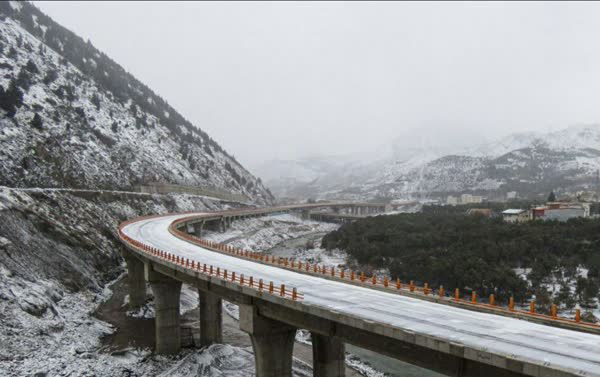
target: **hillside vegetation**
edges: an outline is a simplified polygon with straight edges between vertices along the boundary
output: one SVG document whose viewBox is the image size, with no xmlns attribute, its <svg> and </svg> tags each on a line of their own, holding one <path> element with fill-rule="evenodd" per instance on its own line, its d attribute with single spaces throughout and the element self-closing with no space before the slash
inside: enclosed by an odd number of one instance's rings
<svg viewBox="0 0 600 377">
<path fill-rule="evenodd" d="M 330 233 L 323 239 L 323 246 L 328 249 L 339 248 L 348 252 L 354 265 L 367 269 L 388 269 L 392 277 L 429 283 L 434 287 L 442 285 L 448 289 L 460 288 L 467 291 L 474 290 L 485 296 L 494 293 L 503 300 L 513 294 L 517 299 L 524 299 L 535 293 L 540 304 L 549 304 L 550 299 L 566 308 L 572 308 L 576 300 L 588 309 L 596 306 L 600 267 L 600 219 L 573 219 L 564 223 L 553 221 L 540 221 L 517 224 L 503 222 L 501 218 L 487 218 L 477 215 L 465 215 L 463 210 L 446 207 L 426 207 L 422 213 L 372 217 L 344 225 L 340 229 Z M 526 279 L 517 275 L 516 271 L 526 271 Z"/>
</svg>

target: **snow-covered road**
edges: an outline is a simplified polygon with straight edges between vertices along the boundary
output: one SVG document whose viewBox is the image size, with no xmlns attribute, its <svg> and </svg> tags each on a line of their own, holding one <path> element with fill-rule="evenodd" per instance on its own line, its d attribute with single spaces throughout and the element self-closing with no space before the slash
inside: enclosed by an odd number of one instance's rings
<svg viewBox="0 0 600 377">
<path fill-rule="evenodd" d="M 304 296 L 303 304 L 323 307 L 342 313 L 346 313 L 379 323 L 390 325 L 417 333 L 432 336 L 480 350 L 540 365 L 551 366 L 584 376 L 600 376 L 600 336 L 532 323 L 522 320 L 461 309 L 408 297 L 320 278 L 246 260 L 208 250 L 175 237 L 168 230 L 170 224 L 176 219 L 194 214 L 185 214 L 160 217 L 141 220 L 125 226 L 122 231 L 130 237 L 146 244 L 178 255 L 249 276 L 296 287 Z"/>
</svg>

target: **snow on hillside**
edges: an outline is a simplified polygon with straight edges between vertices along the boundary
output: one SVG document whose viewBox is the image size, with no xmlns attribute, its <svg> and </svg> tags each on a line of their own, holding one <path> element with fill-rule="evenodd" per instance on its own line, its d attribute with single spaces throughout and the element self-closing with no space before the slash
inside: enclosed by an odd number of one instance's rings
<svg viewBox="0 0 600 377">
<path fill-rule="evenodd" d="M 99 63 L 83 54 L 85 72 L 71 63 L 78 51 L 63 52 L 54 50 L 24 28 L 28 24 L 3 15 L 0 24 L 0 96 L 15 87 L 22 93 L 22 105 L 17 99 L 11 115 L 9 99 L 4 98 L 0 110 L 0 185 L 24 187 L 128 188 L 141 182 L 155 181 L 216 188 L 244 195 L 261 203 L 269 202 L 272 198 L 261 183 L 241 166 L 204 133 L 186 124 L 173 121 L 173 109 L 162 114 L 151 113 L 149 104 L 123 97 L 131 92 L 139 96 L 147 94 L 147 100 L 151 105 L 160 102 L 151 91 L 135 81 L 128 84 L 128 90 L 118 96 L 96 78 Z M 0 7 L 0 11 L 38 11 L 26 2 L 15 8 Z M 32 17 L 38 30 L 43 26 L 36 15 L 17 13 L 24 19 Z M 45 29 L 52 31 L 61 26 L 48 24 Z M 56 45 L 58 36 L 51 39 Z"/>
<path fill-rule="evenodd" d="M 312 197 L 329 199 L 336 198 L 370 199 L 384 197 L 395 199 L 408 199 L 428 197 L 441 198 L 466 192 L 479 194 L 490 197 L 503 198 L 506 192 L 515 191 L 522 197 L 545 197 L 550 190 L 561 193 L 595 189 L 596 174 L 600 167 L 600 125 L 581 125 L 547 133 L 528 132 L 509 135 L 494 142 L 470 147 L 448 154 L 425 146 L 411 148 L 412 155 L 406 151 L 402 158 L 397 157 L 382 163 L 367 166 L 361 171 L 354 169 L 338 171 L 331 183 L 320 177 L 307 184 L 300 185 L 291 181 L 283 182 L 276 192 L 300 193 L 310 191 Z M 342 160 L 337 164 L 344 165 Z"/>
</svg>

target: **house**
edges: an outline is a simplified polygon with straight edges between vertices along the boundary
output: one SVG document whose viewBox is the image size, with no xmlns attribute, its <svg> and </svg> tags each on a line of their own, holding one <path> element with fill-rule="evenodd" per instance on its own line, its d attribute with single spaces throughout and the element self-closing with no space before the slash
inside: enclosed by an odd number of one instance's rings
<svg viewBox="0 0 600 377">
<path fill-rule="evenodd" d="M 453 196 L 448 196 L 447 199 L 446 203 L 449 205 L 453 205 L 454 206 L 458 204 L 458 198 Z"/>
<path fill-rule="evenodd" d="M 524 222 L 529 220 L 529 216 L 528 212 L 522 209 L 508 209 L 502 212 L 503 220 L 507 222 L 517 223 Z"/>
<path fill-rule="evenodd" d="M 461 205 L 462 204 L 481 203 L 482 203 L 483 199 L 483 197 L 481 196 L 477 196 L 470 194 L 462 194 L 460 198 Z"/>
<path fill-rule="evenodd" d="M 566 221 L 572 218 L 585 217 L 586 210 L 580 206 L 572 206 L 568 207 L 550 208 L 544 210 L 544 214 L 540 219 L 547 220 L 551 220 Z"/>
<path fill-rule="evenodd" d="M 492 214 L 492 210 L 489 208 L 472 208 L 468 210 L 467 209 L 467 214 L 470 215 L 480 215 L 486 217 L 491 217 L 493 213 Z"/>
</svg>

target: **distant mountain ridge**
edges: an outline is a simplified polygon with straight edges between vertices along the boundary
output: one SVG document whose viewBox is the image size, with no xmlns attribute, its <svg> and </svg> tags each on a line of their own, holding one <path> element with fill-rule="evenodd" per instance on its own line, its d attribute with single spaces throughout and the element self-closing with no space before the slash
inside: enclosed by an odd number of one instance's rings
<svg viewBox="0 0 600 377">
<path fill-rule="evenodd" d="M 596 175 L 600 165 L 600 125 L 579 125 L 556 131 L 545 133 L 530 132 L 513 134 L 493 142 L 466 148 L 453 154 L 436 154 L 434 150 L 424 148 L 420 151 L 415 149 L 412 155 L 401 159 L 389 159 L 383 163 L 361 165 L 355 161 L 345 175 L 338 171 L 318 174 L 309 182 L 294 182 L 294 186 L 282 188 L 274 184 L 275 192 L 301 193 L 315 197 L 334 197 L 367 199 L 374 198 L 443 198 L 447 195 L 468 192 L 476 193 L 493 198 L 503 198 L 507 192 L 516 191 L 522 197 L 545 197 L 549 191 L 568 192 L 596 189 Z M 337 161 L 338 166 L 343 166 L 343 161 Z M 305 160 L 305 169 L 311 169 Z M 273 181 L 268 179 L 267 184 L 273 185 Z M 280 183 L 285 181 L 280 177 Z"/>
<path fill-rule="evenodd" d="M 124 189 L 147 182 L 160 182 L 194 186 L 214 187 L 245 196 L 258 203 L 269 203 L 273 197 L 259 179 L 251 174 L 204 132 L 190 123 L 164 100 L 92 45 L 58 24 L 27 2 L 6 1 L 0 3 L 0 184 L 15 187 L 58 187 Z"/>
</svg>

